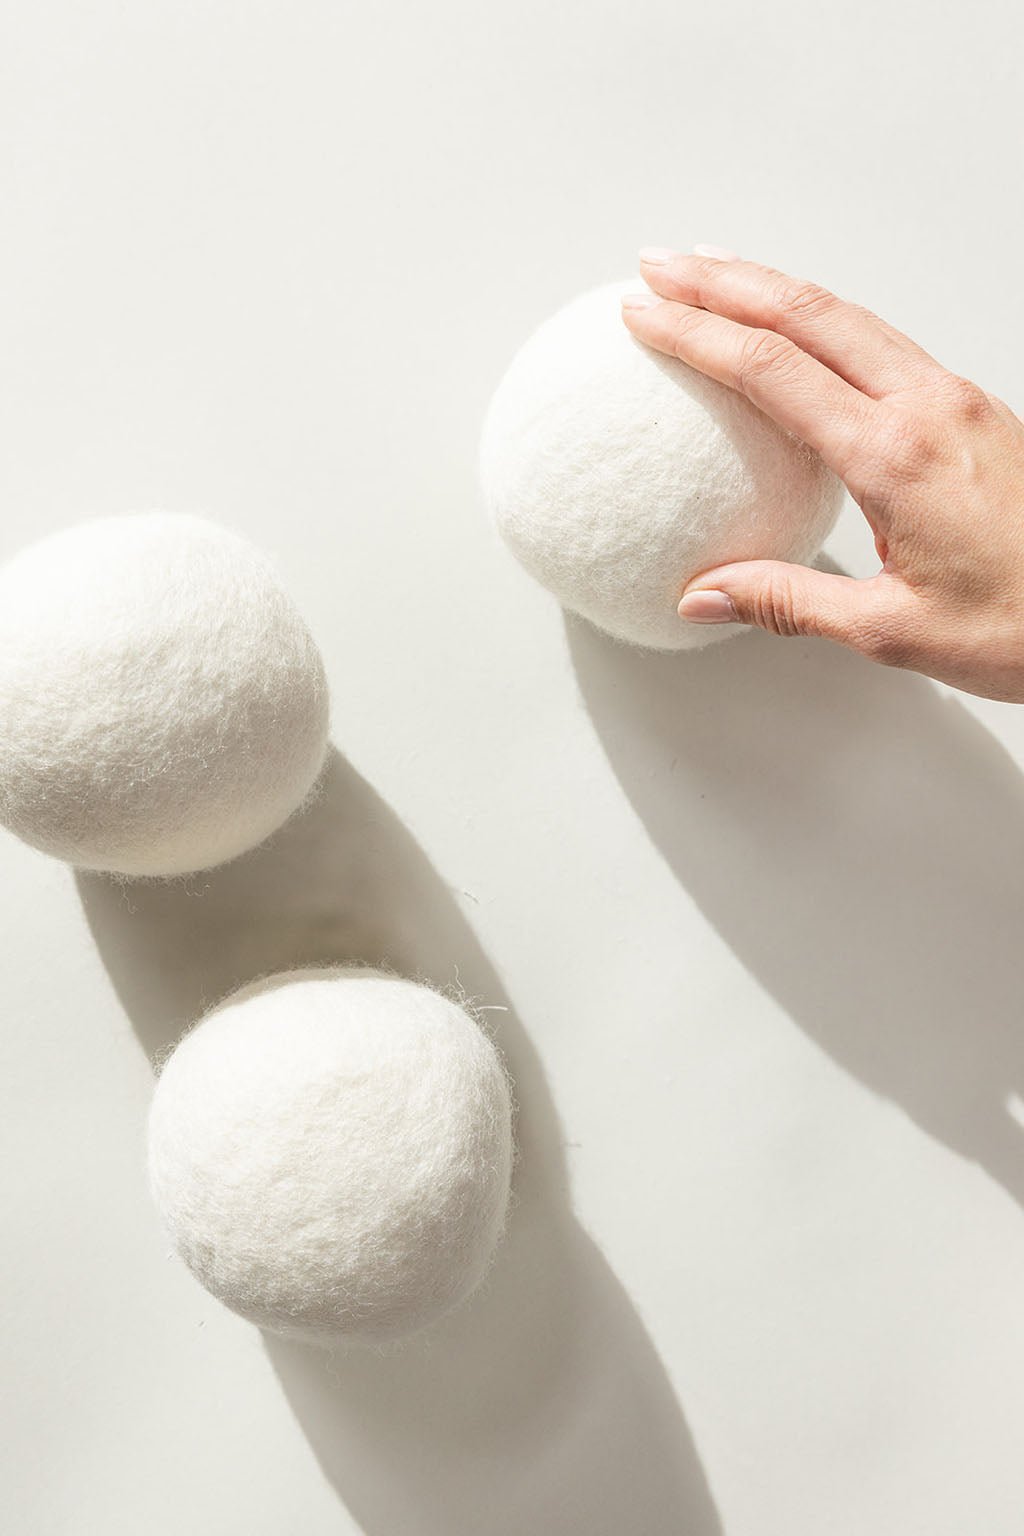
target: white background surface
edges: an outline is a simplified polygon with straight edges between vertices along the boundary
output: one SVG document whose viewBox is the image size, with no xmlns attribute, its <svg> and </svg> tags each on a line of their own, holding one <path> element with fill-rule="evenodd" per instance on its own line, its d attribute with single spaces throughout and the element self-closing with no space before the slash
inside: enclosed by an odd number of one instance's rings
<svg viewBox="0 0 1024 1536">
<path fill-rule="evenodd" d="M 1024 1527 L 1024 1152 L 1020 977 L 1024 958 L 1024 713 L 968 700 L 817 644 L 749 637 L 700 658 L 638 656 L 564 619 L 493 542 L 478 506 L 474 461 L 480 414 L 515 345 L 573 291 L 633 271 L 637 244 L 716 241 L 822 281 L 877 308 L 954 366 L 1022 407 L 1021 41 L 1016 2 L 820 5 L 568 4 L 148 4 L 8 5 L 1 26 L 2 554 L 72 519 L 148 505 L 209 511 L 271 548 L 325 651 L 339 758 L 320 807 L 247 861 L 181 886 L 117 889 L 0 839 L 4 1492 L 9 1528 L 27 1536 L 342 1536 L 719 1536 L 1017 1536 Z M 144 1187 L 143 1138 L 153 1054 L 232 982 L 292 961 L 385 957 L 511 1011 L 493 1014 L 519 1086 L 522 1154 L 512 1232 L 487 1290 L 469 1311 L 403 1352 L 336 1359 L 264 1340 L 205 1296 L 166 1249 Z M 831 551 L 856 571 L 871 569 L 870 544 L 849 507 Z"/>
</svg>

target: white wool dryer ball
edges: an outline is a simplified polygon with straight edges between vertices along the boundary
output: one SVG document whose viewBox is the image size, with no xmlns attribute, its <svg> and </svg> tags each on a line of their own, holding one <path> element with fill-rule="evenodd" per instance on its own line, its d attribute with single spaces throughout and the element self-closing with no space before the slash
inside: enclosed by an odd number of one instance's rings
<svg viewBox="0 0 1024 1536">
<path fill-rule="evenodd" d="M 81 867 L 133 876 L 172 876 L 222 863 L 263 841 L 302 803 L 320 773 L 327 746 L 328 696 L 320 655 L 298 611 L 279 585 L 270 562 L 243 538 L 199 517 L 152 512 L 105 518 L 75 525 L 22 550 L 0 572 L 0 822 L 36 848 Z"/>
<path fill-rule="evenodd" d="M 494 1045 L 462 1007 L 427 987 L 364 967 L 289 972 L 243 989 L 207 1016 L 180 1042 L 158 1079 L 149 1122 L 149 1169 L 156 1204 L 179 1252 L 200 1283 L 232 1310 L 269 1330 L 326 1342 L 379 1342 L 409 1334 L 440 1317 L 468 1296 L 485 1274 L 504 1227 L 512 1163 L 511 1103 L 507 1078 Z"/>
<path fill-rule="evenodd" d="M 676 611 L 683 588 L 694 575 L 723 562 L 765 557 L 806 563 L 816 555 L 836 520 L 843 493 L 841 484 L 812 450 L 778 426 L 741 395 L 635 340 L 621 319 L 620 296 L 643 285 L 636 278 L 585 292 L 546 321 L 518 352 L 496 390 L 484 421 L 480 454 L 481 485 L 498 530 L 522 565 L 566 606 L 619 639 L 655 649 L 688 649 L 740 632 L 740 625 L 698 625 L 680 620 Z"/>
</svg>

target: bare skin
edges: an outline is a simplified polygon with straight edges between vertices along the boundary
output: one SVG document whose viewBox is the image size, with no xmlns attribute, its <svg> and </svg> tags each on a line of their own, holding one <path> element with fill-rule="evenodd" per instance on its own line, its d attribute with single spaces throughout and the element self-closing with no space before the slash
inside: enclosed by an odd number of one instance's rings
<svg viewBox="0 0 1024 1536">
<path fill-rule="evenodd" d="M 885 664 L 915 670 L 982 697 L 1024 703 L 1024 424 L 1005 403 L 945 368 L 916 344 L 875 315 L 816 286 L 710 246 L 689 255 L 653 248 L 641 252 L 641 274 L 653 291 L 624 297 L 622 318 L 635 337 L 741 392 L 765 413 L 809 443 L 844 481 L 872 528 L 882 567 L 864 581 L 769 560 L 735 563 L 704 572 L 688 584 L 679 603 L 681 621 L 708 623 L 740 620 L 779 635 L 821 635 Z"/>
</svg>

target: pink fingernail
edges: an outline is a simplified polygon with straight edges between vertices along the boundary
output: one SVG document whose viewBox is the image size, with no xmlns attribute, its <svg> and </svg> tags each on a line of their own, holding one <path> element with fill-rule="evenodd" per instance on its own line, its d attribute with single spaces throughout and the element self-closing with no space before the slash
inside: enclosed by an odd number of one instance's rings
<svg viewBox="0 0 1024 1536">
<path fill-rule="evenodd" d="M 639 252 L 639 258 L 642 263 L 653 265 L 663 265 L 670 261 L 677 253 L 670 248 L 650 246 L 641 248 Z"/>
<path fill-rule="evenodd" d="M 693 247 L 693 254 L 707 258 L 726 262 L 737 261 L 741 259 L 737 253 L 728 248 L 712 244 L 698 244 Z"/>
<path fill-rule="evenodd" d="M 653 306 L 661 302 L 660 298 L 652 293 L 637 292 L 624 295 L 621 300 L 621 304 L 624 309 L 641 309 Z"/>
<path fill-rule="evenodd" d="M 731 598 L 724 592 L 716 590 L 701 590 L 683 595 L 677 610 L 680 617 L 690 622 L 701 623 L 713 623 L 736 622 L 738 617 Z"/>
</svg>

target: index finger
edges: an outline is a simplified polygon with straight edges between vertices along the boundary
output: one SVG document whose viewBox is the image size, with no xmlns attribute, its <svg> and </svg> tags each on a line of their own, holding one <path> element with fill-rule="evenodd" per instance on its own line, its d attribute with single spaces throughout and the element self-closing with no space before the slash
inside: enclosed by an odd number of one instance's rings
<svg viewBox="0 0 1024 1536">
<path fill-rule="evenodd" d="M 752 262 L 737 259 L 724 261 L 654 249 L 640 251 L 642 276 L 660 296 L 709 310 L 747 326 L 763 327 L 782 334 L 863 393 L 878 398 L 928 382 L 944 371 L 935 359 L 905 335 L 868 310 L 844 300 L 824 288 Z"/>
<path fill-rule="evenodd" d="M 806 441 L 844 481 L 856 473 L 857 463 L 879 407 L 874 402 L 786 338 L 771 330 L 749 327 L 697 307 L 643 293 L 625 295 L 622 301 L 624 322 L 637 339 L 740 392 L 768 416 Z"/>
</svg>

